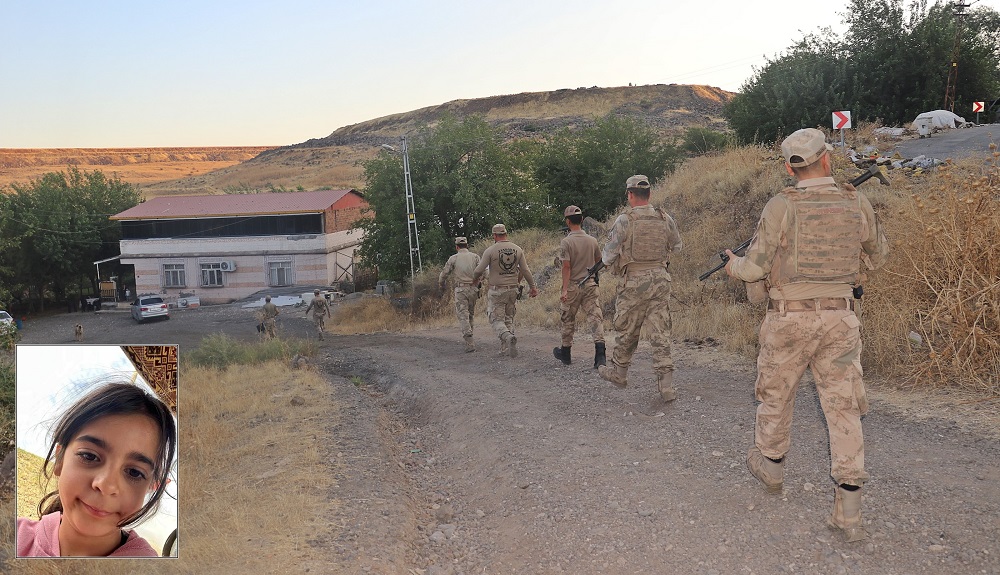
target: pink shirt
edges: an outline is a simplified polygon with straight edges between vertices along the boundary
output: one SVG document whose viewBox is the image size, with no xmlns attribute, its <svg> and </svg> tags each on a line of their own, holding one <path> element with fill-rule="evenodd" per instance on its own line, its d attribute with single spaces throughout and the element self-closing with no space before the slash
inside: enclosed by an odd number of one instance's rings
<svg viewBox="0 0 1000 575">
<path fill-rule="evenodd" d="M 17 518 L 16 557 L 60 557 L 60 551 L 58 533 L 61 517 L 61 512 L 54 512 L 43 516 L 39 521 L 22 518 Z M 133 530 L 127 530 L 127 541 L 107 556 L 113 557 L 155 557 L 160 555 L 148 543 Z"/>
</svg>

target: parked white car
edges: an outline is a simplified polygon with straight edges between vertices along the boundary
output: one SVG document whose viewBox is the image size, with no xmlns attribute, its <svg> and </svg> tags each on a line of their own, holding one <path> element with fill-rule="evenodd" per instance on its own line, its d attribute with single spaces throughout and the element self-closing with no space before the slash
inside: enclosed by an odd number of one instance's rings
<svg viewBox="0 0 1000 575">
<path fill-rule="evenodd" d="M 147 296 L 139 296 L 131 305 L 131 315 L 139 324 L 146 320 L 158 317 L 163 317 L 169 320 L 169 313 L 167 305 L 160 296 L 152 295 Z"/>
<path fill-rule="evenodd" d="M 13 317 L 7 312 L 3 310 L 0 310 L 0 324 L 14 325 L 15 321 Z"/>
</svg>

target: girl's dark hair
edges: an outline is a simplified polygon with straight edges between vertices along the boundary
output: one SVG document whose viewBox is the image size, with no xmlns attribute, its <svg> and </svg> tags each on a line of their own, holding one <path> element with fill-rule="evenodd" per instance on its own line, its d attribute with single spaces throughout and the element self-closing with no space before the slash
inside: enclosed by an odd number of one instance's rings
<svg viewBox="0 0 1000 575">
<path fill-rule="evenodd" d="M 79 399 L 61 416 L 52 432 L 52 440 L 42 468 L 42 475 L 51 480 L 53 466 L 66 454 L 66 447 L 79 433 L 81 429 L 93 421 L 106 416 L 140 414 L 150 417 L 159 429 L 160 441 L 154 462 L 153 479 L 156 483 L 156 488 L 148 502 L 133 515 L 122 519 L 118 527 L 124 527 L 138 523 L 155 513 L 159 506 L 159 501 L 165 490 L 176 448 L 176 427 L 172 414 L 162 401 L 135 385 L 127 383 L 108 383 L 94 389 Z M 38 504 L 39 516 L 63 510 L 58 495 L 58 489 L 46 494 Z M 57 453 L 56 446 L 63 446 Z"/>
</svg>

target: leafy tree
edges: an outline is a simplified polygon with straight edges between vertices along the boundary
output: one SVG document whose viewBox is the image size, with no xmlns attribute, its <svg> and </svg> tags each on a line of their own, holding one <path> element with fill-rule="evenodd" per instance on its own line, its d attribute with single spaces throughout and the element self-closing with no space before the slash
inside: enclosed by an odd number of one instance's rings
<svg viewBox="0 0 1000 575">
<path fill-rule="evenodd" d="M 618 210 L 625 200 L 624 184 L 629 176 L 645 173 L 653 184 L 663 175 L 672 171 L 681 156 L 673 143 L 663 142 L 656 132 L 637 119 L 610 115 L 596 121 L 592 126 L 578 130 L 565 129 L 553 136 L 541 146 L 536 158 L 534 175 L 557 209 L 571 204 L 578 205 L 587 214 L 596 218 L 605 218 Z"/>
<path fill-rule="evenodd" d="M 107 179 L 101 171 L 83 172 L 72 166 L 68 171 L 47 173 L 27 185 L 12 184 L 13 193 L 4 196 L 0 224 L 1 235 L 14 243 L 0 254 L 0 268 L 15 271 L 14 280 L 8 285 L 19 291 L 26 289 L 37 297 L 43 307 L 44 295 L 50 290 L 59 301 L 65 297 L 66 288 L 81 277 L 93 277 L 93 262 L 119 254 L 120 223 L 109 220 L 109 216 L 136 205 L 142 199 L 136 187 L 117 178 Z"/>
<path fill-rule="evenodd" d="M 849 0 L 844 15 L 847 31 L 843 38 L 836 38 L 829 29 L 807 36 L 782 55 L 770 60 L 745 83 L 740 93 L 726 107 L 724 113 L 741 142 L 771 142 L 801 127 L 829 125 L 831 111 L 851 109 L 854 120 L 880 120 L 889 124 L 906 124 L 921 112 L 942 108 L 957 28 L 961 25 L 959 61 L 955 111 L 970 110 L 972 101 L 989 99 L 994 94 L 1000 96 L 1000 14 L 989 8 L 977 7 L 960 19 L 955 16 L 951 2 L 936 1 L 929 9 L 925 0 L 912 2 L 907 16 L 902 0 Z"/>
<path fill-rule="evenodd" d="M 512 146 L 503 144 L 503 134 L 480 117 L 470 116 L 461 120 L 446 116 L 434 127 L 424 127 L 413 140 L 408 139 L 408 154 L 421 258 L 424 264 L 443 263 L 454 250 L 454 236 L 467 236 L 470 241 L 489 236 L 493 225 L 502 221 L 513 231 L 537 225 L 544 220 L 545 209 L 540 192 L 527 171 L 525 158 Z M 380 277 L 399 279 L 410 275 L 410 262 L 404 184 L 403 160 L 399 153 L 385 151 L 364 163 L 365 195 L 371 209 L 356 225 L 365 231 L 365 236 L 359 249 L 360 258 L 367 265 L 378 266 Z"/>
</svg>

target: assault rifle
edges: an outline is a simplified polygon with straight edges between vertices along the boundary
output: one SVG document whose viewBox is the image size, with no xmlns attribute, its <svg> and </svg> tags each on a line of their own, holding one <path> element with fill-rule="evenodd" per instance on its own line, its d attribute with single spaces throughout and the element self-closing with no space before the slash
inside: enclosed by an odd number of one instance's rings
<svg viewBox="0 0 1000 575">
<path fill-rule="evenodd" d="M 850 181 L 849 184 L 856 187 L 865 182 L 872 177 L 876 177 L 882 185 L 891 185 L 882 166 L 874 164 L 860 175 Z M 729 260 L 729 256 L 723 251 L 718 254 L 722 262 L 698 277 L 699 281 L 703 281 L 716 272 L 724 268 Z M 752 238 L 741 244 L 731 251 L 737 256 L 742 256 L 744 251 L 748 248 L 752 240 Z M 860 299 L 860 285 L 856 289 L 855 297 Z"/>
<path fill-rule="evenodd" d="M 583 287 L 584 285 L 589 279 L 594 278 L 595 285 L 599 285 L 599 274 L 600 270 L 606 267 L 602 260 L 598 260 L 592 267 L 588 268 L 588 274 L 583 280 L 579 282 L 578 287 Z"/>
</svg>

